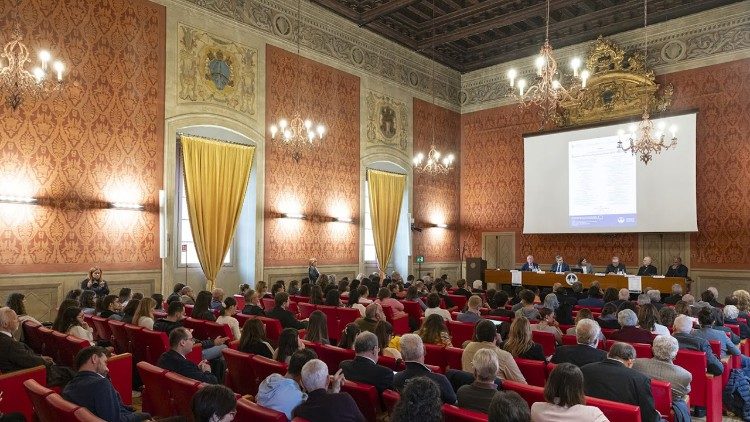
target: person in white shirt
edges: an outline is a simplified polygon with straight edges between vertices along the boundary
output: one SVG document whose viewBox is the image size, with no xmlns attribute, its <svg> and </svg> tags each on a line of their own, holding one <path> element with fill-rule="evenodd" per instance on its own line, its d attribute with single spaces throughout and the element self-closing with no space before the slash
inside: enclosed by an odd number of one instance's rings
<svg viewBox="0 0 750 422">
<path fill-rule="evenodd" d="M 584 380 L 581 370 L 572 363 L 561 363 L 551 372 L 544 389 L 544 396 L 545 402 L 536 402 L 531 405 L 531 422 L 577 422 L 581 421 L 594 422 L 603 422 L 610 421 L 604 415 L 599 408 L 585 405 Z"/>
<path fill-rule="evenodd" d="M 238 320 L 234 316 L 237 312 L 237 304 L 236 299 L 230 296 L 225 299 L 223 303 L 223 307 L 220 313 L 220 316 L 216 319 L 216 323 L 220 324 L 224 324 L 229 326 L 232 332 L 233 338 L 235 340 L 241 338 L 241 333 Z"/>
<path fill-rule="evenodd" d="M 64 326 L 66 334 L 89 341 L 90 345 L 94 346 L 95 344 L 93 336 L 93 331 L 84 320 L 84 314 L 81 308 L 77 307 L 71 307 L 66 309 L 63 315 L 63 322 L 62 326 Z"/>
<path fill-rule="evenodd" d="M 156 301 L 149 297 L 144 297 L 139 303 L 138 307 L 134 313 L 132 323 L 150 330 L 153 330 L 154 322 L 154 310 L 156 305 Z"/>
<path fill-rule="evenodd" d="M 449 311 L 440 307 L 440 296 L 436 293 L 432 293 L 427 296 L 427 308 L 424 312 L 425 319 L 431 315 L 434 314 L 440 315 L 444 320 L 449 321 L 452 319 Z"/>
<path fill-rule="evenodd" d="M 638 312 L 638 319 L 639 327 L 648 330 L 653 334 L 670 336 L 671 334 L 668 328 L 660 323 L 660 315 L 654 304 L 648 303 L 640 306 Z"/>
</svg>

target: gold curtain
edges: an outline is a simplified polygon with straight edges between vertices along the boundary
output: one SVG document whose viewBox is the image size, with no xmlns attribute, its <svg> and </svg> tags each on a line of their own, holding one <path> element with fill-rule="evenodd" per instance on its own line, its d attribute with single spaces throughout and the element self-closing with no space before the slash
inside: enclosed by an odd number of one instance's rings
<svg viewBox="0 0 750 422">
<path fill-rule="evenodd" d="M 224 142 L 185 135 L 180 137 L 181 145 L 187 204 L 191 229 L 199 261 L 207 280 L 207 289 L 212 289 L 236 230 L 249 179 L 255 147 Z"/>
<path fill-rule="evenodd" d="M 406 180 L 406 176 L 402 174 L 397 174 L 369 169 L 367 171 L 370 213 L 379 271 L 384 272 L 391 257 L 396 237 Z"/>
</svg>

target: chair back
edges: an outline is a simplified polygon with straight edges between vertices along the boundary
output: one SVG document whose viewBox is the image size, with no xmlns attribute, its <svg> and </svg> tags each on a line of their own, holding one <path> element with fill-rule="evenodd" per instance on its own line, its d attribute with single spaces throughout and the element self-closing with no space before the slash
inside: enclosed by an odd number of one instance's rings
<svg viewBox="0 0 750 422">
<path fill-rule="evenodd" d="M 519 358 L 515 358 L 515 361 L 524 377 L 529 385 L 544 387 L 546 382 L 546 363 L 542 361 L 525 359 Z"/>
<path fill-rule="evenodd" d="M 258 385 L 271 374 L 276 373 L 283 375 L 287 372 L 287 365 L 283 363 L 257 355 L 253 355 L 251 358 L 251 367 L 257 379 Z"/>
<path fill-rule="evenodd" d="M 447 296 L 451 301 L 456 308 L 460 311 L 461 310 L 465 307 L 468 301 L 467 297 L 463 295 L 458 295 L 448 294 Z"/>
<path fill-rule="evenodd" d="M 421 307 L 417 302 L 409 300 L 399 300 L 404 306 L 404 311 L 408 314 L 410 318 L 414 319 L 415 321 L 419 321 L 423 314 Z"/>
<path fill-rule="evenodd" d="M 672 392 L 670 382 L 653 379 L 651 381 L 651 388 L 656 410 L 670 422 L 672 422 L 674 418 L 672 414 Z"/>
<path fill-rule="evenodd" d="M 58 422 L 78 422 L 75 413 L 82 406 L 66 401 L 63 397 L 56 393 L 52 393 L 44 397 L 45 406 L 54 412 L 57 416 L 51 421 Z"/>
<path fill-rule="evenodd" d="M 488 422 L 488 415 L 486 414 L 470 410 L 460 408 L 454 405 L 444 404 L 442 407 L 443 418 L 444 422 Z"/>
<path fill-rule="evenodd" d="M 245 304 L 245 299 L 244 295 L 238 294 L 234 294 L 233 297 L 236 301 L 238 310 L 242 310 L 244 308 Z"/>
<path fill-rule="evenodd" d="M 361 317 L 360 311 L 354 308 L 342 307 L 337 307 L 335 311 L 338 322 L 338 330 L 339 336 L 348 323 L 352 323 Z M 331 334 L 329 330 L 329 335 Z"/>
<path fill-rule="evenodd" d="M 184 305 L 185 311 L 185 316 L 190 317 L 191 317 L 194 307 L 194 305 L 186 304 Z"/>
<path fill-rule="evenodd" d="M 341 387 L 341 391 L 350 394 L 365 418 L 369 422 L 376 422 L 378 413 L 380 413 L 381 408 L 380 399 L 377 391 L 375 387 L 371 385 L 350 381 L 345 381 Z"/>
<path fill-rule="evenodd" d="M 576 335 L 572 335 L 566 334 L 562 336 L 562 344 L 565 345 L 577 345 L 577 339 Z"/>
<path fill-rule="evenodd" d="M 445 347 L 444 352 L 446 367 L 451 369 L 462 370 L 462 361 L 463 349 L 458 347 Z"/>
<path fill-rule="evenodd" d="M 240 398 L 237 402 L 237 414 L 234 421 L 274 422 L 287 422 L 287 418 L 285 414 L 272 409 L 261 406 L 245 398 Z"/>
<path fill-rule="evenodd" d="M 339 368 L 342 361 L 354 359 L 356 353 L 351 349 L 346 349 L 335 346 L 324 344 L 320 346 L 319 352 L 319 358 L 327 364 L 330 374 L 335 374 Z"/>
<path fill-rule="evenodd" d="M 125 323 L 116 320 L 108 319 L 107 323 L 109 326 L 113 336 L 114 344 L 115 349 L 117 353 L 132 353 L 131 344 L 125 329 Z"/>
<path fill-rule="evenodd" d="M 166 384 L 168 385 L 169 393 L 173 400 L 174 407 L 177 414 L 186 418 L 188 422 L 194 421 L 191 406 L 191 401 L 194 394 L 202 387 L 202 383 L 196 380 L 182 376 L 174 372 L 167 372 L 166 377 Z"/>
<path fill-rule="evenodd" d="M 592 406 L 598 407 L 610 422 L 641 422 L 641 417 L 640 408 L 637 406 L 586 396 L 586 404 Z"/>
<path fill-rule="evenodd" d="M 145 361 L 154 365 L 158 362 L 159 357 L 170 349 L 168 337 L 166 333 L 147 329 L 143 329 L 133 333 L 136 339 L 132 346 L 135 352 L 136 357 L 136 361 Z"/>
<path fill-rule="evenodd" d="M 133 356 L 128 353 L 115 355 L 108 358 L 107 365 L 111 382 L 116 391 L 120 394 L 122 400 L 125 405 L 132 405 L 133 401 L 132 392 L 133 394 L 133 377 L 134 367 Z"/>
<path fill-rule="evenodd" d="M 464 323 L 456 321 L 448 321 L 448 328 L 452 338 L 452 342 L 454 346 L 460 347 L 466 341 L 470 341 L 473 336 L 476 323 Z"/>
<path fill-rule="evenodd" d="M 282 328 L 280 321 L 275 319 L 261 316 L 255 317 L 260 320 L 265 324 L 266 328 L 266 336 L 269 341 L 273 345 L 277 345 L 278 343 Z"/>
<path fill-rule="evenodd" d="M 34 415 L 33 405 L 24 385 L 26 381 L 32 380 L 42 387 L 46 384 L 46 368 L 44 365 L 36 367 L 12 372 L 0 375 L 0 389 L 4 394 L 5 399 L 0 401 L 0 414 L 5 414 L 17 412 L 23 414 L 27 421 L 33 421 Z"/>
<path fill-rule="evenodd" d="M 425 352 L 425 356 L 424 360 L 425 364 L 437 366 L 443 369 L 446 365 L 445 347 L 441 345 L 429 344 L 424 344 Z"/>
<path fill-rule="evenodd" d="M 36 353 L 44 355 L 44 340 L 42 335 L 39 330 L 42 326 L 31 321 L 27 321 L 22 324 L 22 328 L 24 336 L 24 340 L 27 345 L 33 349 Z"/>
<path fill-rule="evenodd" d="M 101 317 L 97 316 L 92 316 L 92 323 L 95 330 L 99 339 L 108 341 L 112 341 L 113 334 L 111 329 L 108 323 L 106 318 Z"/>
<path fill-rule="evenodd" d="M 540 344 L 543 350 L 545 356 L 549 356 L 554 355 L 556 348 L 556 341 L 555 337 L 552 333 L 541 331 L 534 330 L 532 333 L 532 340 L 535 342 Z"/>
<path fill-rule="evenodd" d="M 65 366 L 76 368 L 76 357 L 79 351 L 90 347 L 91 343 L 87 340 L 73 336 L 66 336 L 60 340 L 59 346 L 61 347 L 58 354 L 59 360 L 57 363 Z"/>
<path fill-rule="evenodd" d="M 44 399 L 47 396 L 54 393 L 53 390 L 46 388 L 43 384 L 32 378 L 22 382 L 27 396 L 33 408 L 33 412 L 31 418 L 26 419 L 30 421 L 34 421 L 34 413 L 40 422 L 56 422 L 56 415 L 54 410 L 48 405 Z"/>
<path fill-rule="evenodd" d="M 312 312 L 316 310 L 317 306 L 317 305 L 312 304 L 305 302 L 298 302 L 299 316 L 300 320 L 301 319 L 309 318 Z"/>
<path fill-rule="evenodd" d="M 400 394 L 396 391 L 388 389 L 383 391 L 382 396 L 383 403 L 386 411 L 390 413 L 396 405 L 400 399 Z"/>
<path fill-rule="evenodd" d="M 228 337 L 230 341 L 235 340 L 233 333 L 230 326 L 226 324 L 221 324 L 211 321 L 203 321 L 203 325 L 204 333 L 207 339 L 214 339 L 217 337 Z"/>
<path fill-rule="evenodd" d="M 653 358 L 652 344 L 642 343 L 633 343 L 632 345 L 636 351 L 636 356 L 639 358 Z"/>
<path fill-rule="evenodd" d="M 542 387 L 530 385 L 514 381 L 504 380 L 502 384 L 502 389 L 516 392 L 526 401 L 529 406 L 536 402 L 544 402 L 544 388 Z"/>
<path fill-rule="evenodd" d="M 394 371 L 398 372 L 404 370 L 405 368 L 403 361 L 399 361 L 394 358 L 389 356 L 385 356 L 381 355 L 378 359 L 377 363 L 382 366 L 384 366 Z"/>
<path fill-rule="evenodd" d="M 257 393 L 259 382 L 253 370 L 252 359 L 252 355 L 228 348 L 222 351 L 227 367 L 226 382 L 227 386 L 237 393 L 244 396 L 248 394 L 255 396 Z"/>
<path fill-rule="evenodd" d="M 261 305 L 264 309 L 265 310 L 270 310 L 274 308 L 275 306 L 275 299 L 273 298 L 263 297 L 261 300 Z"/>
<path fill-rule="evenodd" d="M 148 413 L 155 417 L 161 418 L 172 416 L 174 412 L 172 402 L 172 398 L 169 394 L 169 390 L 167 385 L 165 376 L 168 371 L 146 362 L 140 362 L 136 364 L 139 375 L 144 386 L 142 393 L 142 405 L 143 411 Z"/>
<path fill-rule="evenodd" d="M 331 306 L 321 305 L 317 308 L 326 315 L 327 330 L 328 332 L 329 340 L 333 343 L 337 342 L 340 337 L 341 331 L 343 327 L 339 328 L 338 311 L 339 307 Z"/>
</svg>

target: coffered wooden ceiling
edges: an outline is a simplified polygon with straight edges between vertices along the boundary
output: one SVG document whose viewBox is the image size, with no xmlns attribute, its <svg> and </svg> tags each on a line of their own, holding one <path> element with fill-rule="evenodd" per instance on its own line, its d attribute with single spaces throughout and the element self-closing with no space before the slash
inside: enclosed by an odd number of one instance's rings
<svg viewBox="0 0 750 422">
<path fill-rule="evenodd" d="M 546 0 L 310 0 L 343 16 L 360 25 L 461 72 L 466 72 L 538 53 L 544 38 L 546 5 Z M 596 39 L 599 35 L 608 36 L 643 26 L 643 0 L 550 0 L 550 38 L 554 49 Z M 742 0 L 649 0 L 649 24 L 661 22 L 737 2 Z"/>
</svg>

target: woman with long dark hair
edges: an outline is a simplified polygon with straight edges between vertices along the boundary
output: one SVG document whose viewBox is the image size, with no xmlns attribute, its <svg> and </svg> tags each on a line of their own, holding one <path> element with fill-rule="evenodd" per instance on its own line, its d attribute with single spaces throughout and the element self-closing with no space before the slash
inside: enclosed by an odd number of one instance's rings
<svg viewBox="0 0 750 422">
<path fill-rule="evenodd" d="M 435 344 L 450 347 L 452 347 L 451 337 L 444 320 L 439 314 L 433 314 L 426 318 L 416 334 L 422 339 L 424 344 Z"/>
<path fill-rule="evenodd" d="M 265 335 L 265 325 L 260 319 L 249 319 L 244 323 L 239 340 L 238 350 L 245 353 L 256 354 L 272 359 L 274 351 L 272 347 L 268 342 Z"/>
<path fill-rule="evenodd" d="M 361 330 L 357 324 L 353 323 L 348 323 L 342 332 L 341 340 L 340 338 L 339 342 L 338 347 L 349 349 L 353 349 L 354 342 L 358 334 L 361 333 Z"/>
<path fill-rule="evenodd" d="M 576 422 L 580 421 L 595 422 L 603 422 L 608 420 L 598 407 L 585 405 L 584 380 L 581 370 L 572 363 L 561 363 L 556 366 L 550 374 L 544 389 L 544 396 L 545 402 L 536 402 L 531 405 L 531 419 L 535 421 L 546 421 L 551 420 Z"/>
<path fill-rule="evenodd" d="M 351 289 L 346 306 L 352 308 L 359 310 L 361 317 L 364 317 L 366 309 L 364 305 L 359 302 L 360 296 L 360 291 L 357 287 L 357 289 Z"/>
<path fill-rule="evenodd" d="M 57 314 L 52 326 L 53 330 L 64 333 L 68 330 L 65 324 L 65 320 L 64 315 L 67 309 L 74 307 L 78 308 L 78 302 L 71 299 L 67 299 L 62 301 L 57 310 Z"/>
<path fill-rule="evenodd" d="M 230 296 L 225 298 L 220 311 L 220 315 L 216 318 L 216 323 L 227 325 L 229 326 L 234 340 L 239 339 L 241 335 L 240 331 L 239 322 L 234 316 L 237 312 L 237 300 L 233 297 Z"/>
<path fill-rule="evenodd" d="M 298 350 L 306 348 L 299 337 L 298 330 L 293 328 L 286 328 L 280 333 L 278 347 L 274 353 L 274 359 L 277 361 L 288 364 L 293 353 Z"/>
<path fill-rule="evenodd" d="M 81 309 L 75 305 L 66 309 L 63 315 L 61 326 L 64 327 L 63 333 L 89 341 L 90 345 L 92 346 L 96 345 L 93 338 L 93 330 L 84 320 L 84 315 Z"/>
<path fill-rule="evenodd" d="M 22 341 L 24 340 L 23 331 L 23 322 L 30 321 L 35 324 L 42 325 L 39 321 L 27 314 L 25 303 L 25 296 L 21 293 L 11 293 L 6 300 L 6 306 L 13 310 L 17 314 L 19 323 L 19 328 L 13 335 L 16 340 Z"/>
<path fill-rule="evenodd" d="M 322 311 L 316 310 L 310 314 L 307 330 L 305 335 L 305 339 L 312 342 L 324 344 L 330 344 L 327 326 L 327 317 Z"/>
<path fill-rule="evenodd" d="M 322 289 L 320 285 L 313 285 L 311 286 L 310 295 L 310 301 L 309 303 L 317 305 L 323 305 L 324 301 Z"/>
<path fill-rule="evenodd" d="M 191 317 L 195 319 L 198 319 L 210 321 L 214 321 L 217 319 L 210 308 L 210 304 L 212 299 L 212 294 L 207 291 L 200 291 L 196 298 L 195 303 Z"/>
</svg>

